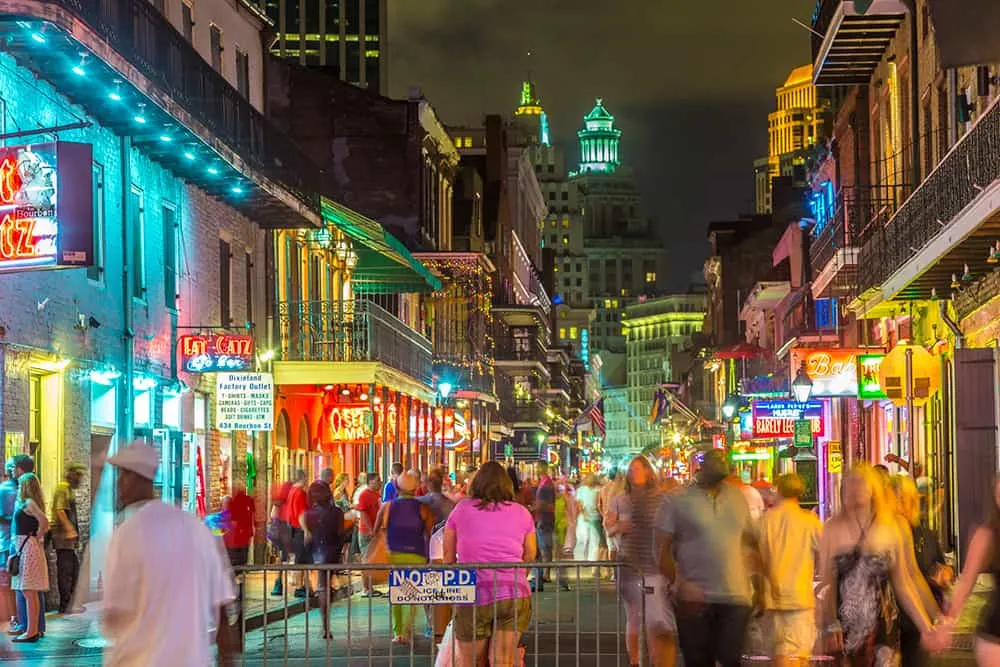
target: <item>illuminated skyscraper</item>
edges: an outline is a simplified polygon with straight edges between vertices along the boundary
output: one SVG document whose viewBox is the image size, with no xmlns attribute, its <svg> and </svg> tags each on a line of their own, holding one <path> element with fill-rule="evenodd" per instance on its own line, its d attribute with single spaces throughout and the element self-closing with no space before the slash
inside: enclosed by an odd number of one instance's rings
<svg viewBox="0 0 1000 667">
<path fill-rule="evenodd" d="M 540 144 L 546 146 L 550 145 L 548 119 L 543 107 L 536 94 L 534 83 L 529 78 L 522 83 L 519 106 L 516 107 L 514 122 L 523 134 L 523 138 L 529 145 Z"/>
<path fill-rule="evenodd" d="M 274 23 L 275 37 L 270 49 L 272 54 L 309 67 L 326 68 L 336 72 L 341 80 L 384 94 L 388 86 L 386 69 L 387 63 L 387 0 L 266 0 L 266 13 Z"/>
<path fill-rule="evenodd" d="M 776 110 L 768 115 L 769 150 L 767 158 L 760 158 L 754 163 L 756 211 L 761 213 L 771 212 L 771 179 L 778 176 L 795 176 L 791 173 L 782 173 L 797 164 L 805 165 L 805 151 L 814 146 L 821 132 L 826 108 L 818 101 L 816 88 L 813 84 L 813 66 L 809 64 L 794 68 L 783 84 L 776 89 Z"/>
</svg>

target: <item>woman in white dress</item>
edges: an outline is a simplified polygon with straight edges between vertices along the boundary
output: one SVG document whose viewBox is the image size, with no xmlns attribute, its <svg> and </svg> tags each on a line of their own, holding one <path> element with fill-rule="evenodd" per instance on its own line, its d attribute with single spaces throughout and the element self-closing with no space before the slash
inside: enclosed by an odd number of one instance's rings
<svg viewBox="0 0 1000 667">
<path fill-rule="evenodd" d="M 18 479 L 18 501 L 12 521 L 12 545 L 11 556 L 17 555 L 19 559 L 18 575 L 13 577 L 12 589 L 22 591 L 26 601 L 27 628 L 25 632 L 11 641 L 15 642 L 35 642 L 41 637 L 38 623 L 41 594 L 49 589 L 48 564 L 43 543 L 44 536 L 50 527 L 46 516 L 44 500 L 38 477 L 31 473 L 25 473 Z"/>
</svg>

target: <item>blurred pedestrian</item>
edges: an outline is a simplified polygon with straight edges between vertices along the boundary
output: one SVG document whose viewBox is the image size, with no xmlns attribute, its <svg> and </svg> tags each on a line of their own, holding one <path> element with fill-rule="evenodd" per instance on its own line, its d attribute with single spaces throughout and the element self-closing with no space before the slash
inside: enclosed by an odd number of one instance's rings
<svg viewBox="0 0 1000 667">
<path fill-rule="evenodd" d="M 382 504 L 375 523 L 374 534 L 385 531 L 390 563 L 397 565 L 418 566 L 428 562 L 428 541 L 434 526 L 434 515 L 430 507 L 414 497 L 419 482 L 415 476 L 409 473 L 403 473 L 396 478 L 396 494 L 393 500 Z M 406 643 L 412 635 L 415 610 L 414 605 L 391 605 L 393 643 Z"/>
<path fill-rule="evenodd" d="M 287 520 L 286 504 L 293 485 L 292 481 L 288 480 L 276 486 L 272 494 L 272 504 L 267 533 L 267 537 L 272 546 L 272 552 L 276 557 L 279 564 L 290 561 L 292 546 L 292 529 Z M 283 576 L 280 572 L 275 575 L 275 581 L 270 595 L 277 597 L 283 595 Z"/>
<path fill-rule="evenodd" d="M 996 477 L 992 487 L 985 522 L 976 529 L 971 538 L 964 566 L 953 591 L 948 610 L 948 618 L 944 626 L 952 631 L 981 574 L 992 574 L 995 579 L 1000 570 L 1000 477 Z M 979 667 L 993 667 L 1000 664 L 1000 587 L 995 582 L 988 601 L 980 616 L 975 645 L 975 655 Z"/>
<path fill-rule="evenodd" d="M 648 652 L 655 667 L 675 667 L 677 656 L 677 628 L 675 616 L 669 600 L 669 589 L 667 579 L 659 570 L 659 546 L 657 542 L 656 524 L 665 498 L 659 487 L 655 470 L 645 457 L 640 456 L 632 459 L 625 476 L 624 492 L 613 500 L 607 519 L 608 531 L 619 538 L 620 550 L 618 556 L 622 564 L 620 587 L 626 612 L 626 642 L 631 665 L 639 665 L 641 648 L 639 642 L 641 626 L 644 620 Z"/>
<path fill-rule="evenodd" d="M 40 613 L 44 613 L 42 594 L 50 589 L 48 563 L 44 546 L 44 535 L 49 531 L 49 523 L 45 509 L 45 503 L 38 478 L 32 473 L 25 473 L 18 478 L 18 500 L 12 523 L 14 536 L 9 562 L 17 562 L 16 572 L 13 577 L 12 588 L 22 593 L 26 601 L 26 613 L 27 625 L 23 632 L 11 641 L 17 642 L 37 642 L 43 632 L 38 621 Z"/>
<path fill-rule="evenodd" d="M 245 486 L 236 484 L 227 504 L 227 511 L 228 517 L 223 538 L 229 557 L 232 566 L 245 566 L 249 561 L 249 553 L 255 530 L 255 506 L 254 499 L 247 494 Z"/>
<path fill-rule="evenodd" d="M 724 452 L 714 449 L 705 453 L 700 469 L 696 474 L 696 484 L 675 495 L 664 504 L 658 521 L 661 543 L 661 566 L 668 579 L 676 581 L 677 593 L 676 611 L 679 646 L 687 667 L 701 667 L 718 663 L 723 667 L 739 666 L 745 633 L 750 618 L 753 593 L 751 580 L 751 561 L 757 558 L 757 543 L 749 508 L 741 491 L 725 481 L 730 471 Z"/>
<path fill-rule="evenodd" d="M 79 526 L 75 493 L 84 478 L 85 467 L 79 464 L 70 464 L 67 468 L 63 481 L 58 484 L 53 494 L 51 523 L 52 529 L 52 541 L 56 554 L 56 564 L 59 601 L 59 612 L 65 614 L 81 613 L 84 609 L 72 607 L 72 603 L 80 569 L 77 551 L 79 544 Z"/>
<path fill-rule="evenodd" d="M 599 499 L 599 510 L 604 521 L 604 532 L 608 548 L 608 558 L 612 561 L 617 560 L 620 542 L 620 537 L 610 535 L 607 526 L 607 519 L 615 499 L 624 493 L 625 475 L 619 475 L 617 468 L 611 468 L 608 472 L 608 483 L 601 488 Z"/>
<path fill-rule="evenodd" d="M 12 541 L 12 523 L 17 501 L 18 489 L 17 483 L 14 479 L 14 463 L 12 458 L 6 462 L 3 481 L 0 485 L 0 619 L 10 618 L 10 629 L 14 629 L 18 624 L 16 613 L 15 593 L 11 587 L 11 576 L 7 569 L 7 558 L 10 552 Z"/>
<path fill-rule="evenodd" d="M 900 643 L 898 611 L 893 596 L 914 622 L 925 645 L 932 650 L 939 647 L 944 635 L 933 623 L 919 596 L 907 566 L 913 554 L 908 554 L 894 514 L 886 509 L 885 486 L 879 473 L 869 466 L 860 464 L 842 479 L 842 510 L 827 522 L 820 543 L 821 567 L 824 593 L 820 625 L 824 628 L 824 642 L 827 650 L 841 653 L 853 664 L 895 664 L 899 659 Z"/>
<path fill-rule="evenodd" d="M 307 489 L 308 507 L 302 518 L 305 547 L 308 553 L 310 563 L 316 565 L 329 565 L 341 562 L 345 537 L 344 526 L 344 512 L 333 500 L 330 485 L 323 482 L 314 482 Z M 329 614 L 332 582 L 330 569 L 318 572 L 317 585 L 322 622 L 322 635 L 326 640 L 332 637 L 329 626 Z"/>
<path fill-rule="evenodd" d="M 334 479 L 332 491 L 332 501 L 346 514 L 352 510 L 353 503 L 348 488 L 348 484 L 350 479 L 348 473 L 340 473 Z"/>
<path fill-rule="evenodd" d="M 287 500 L 283 508 L 284 512 L 284 519 L 291 528 L 291 548 L 293 561 L 297 564 L 308 560 L 308 555 L 304 547 L 304 534 L 301 524 L 301 518 L 308 506 L 308 500 L 306 488 L 307 482 L 307 472 L 303 469 L 298 469 L 295 474 L 294 484 L 288 493 Z M 295 585 L 294 597 L 303 599 L 307 594 L 304 575 L 301 571 L 295 571 L 289 574 L 289 585 Z"/>
<path fill-rule="evenodd" d="M 390 478 L 383 487 L 382 491 L 381 502 L 384 503 L 392 501 L 397 496 L 397 480 L 404 470 L 403 465 L 398 462 L 392 463 Z"/>
<path fill-rule="evenodd" d="M 440 470 L 433 470 L 427 475 L 426 484 L 427 491 L 424 495 L 419 497 L 420 502 L 424 503 L 431 509 L 434 519 L 435 528 L 442 527 L 444 523 L 456 504 L 443 494 L 443 486 L 444 482 L 443 475 Z"/>
<path fill-rule="evenodd" d="M 792 473 L 779 477 L 776 490 L 782 501 L 765 514 L 760 525 L 760 550 L 766 591 L 764 606 L 767 613 L 766 632 L 776 667 L 795 667 L 808 665 L 816 642 L 815 596 L 813 586 L 822 527 L 819 517 L 799 506 L 799 499 L 805 492 L 804 482 L 799 475 Z"/>
<path fill-rule="evenodd" d="M 456 506 L 446 523 L 444 553 L 445 563 L 530 563 L 536 558 L 536 537 L 535 522 L 526 508 L 515 501 L 512 483 L 502 465 L 492 460 L 481 467 L 469 489 L 469 498 Z M 478 571 L 476 586 L 476 605 L 455 607 L 454 631 L 457 642 L 457 664 L 461 667 L 488 664 L 508 667 L 514 665 L 520 635 L 529 628 L 532 613 L 531 593 L 524 568 Z"/>
<path fill-rule="evenodd" d="M 208 665 L 211 660 L 210 631 L 214 626 L 219 665 L 235 665 L 235 656 L 239 649 L 233 623 L 235 594 L 232 573 L 226 562 L 222 544 L 196 516 L 154 498 L 154 480 L 162 454 L 158 451 L 140 442 L 121 449 L 107 461 L 117 469 L 117 496 L 121 511 L 128 517 L 114 530 L 109 544 L 104 583 L 102 632 L 111 641 L 103 663 L 109 667 L 173 667 L 181 665 Z"/>
<path fill-rule="evenodd" d="M 535 490 L 534 502 L 532 510 L 536 533 L 537 555 L 539 562 L 546 563 L 552 562 L 554 554 L 554 543 L 556 488 L 555 484 L 549 474 L 549 469 L 547 463 L 539 461 L 536 465 L 536 474 L 538 481 Z M 535 574 L 535 578 L 532 584 L 533 591 L 541 593 L 544 589 L 544 583 L 548 573 L 548 568 L 537 567 Z"/>
<path fill-rule="evenodd" d="M 577 561 L 598 561 L 603 531 L 603 521 L 598 507 L 599 483 L 596 475 L 588 474 L 576 492 L 577 511 L 575 555 Z M 595 577 L 599 577 L 599 568 L 595 568 Z"/>
<path fill-rule="evenodd" d="M 27 602 L 24 592 L 15 588 L 15 597 L 16 619 L 9 629 L 9 634 L 16 635 L 24 633 L 28 626 L 27 615 Z M 34 473 L 34 460 L 27 454 L 17 454 L 12 459 L 12 475 L 16 489 L 18 480 L 25 474 Z M 45 605 L 39 605 L 37 618 L 40 633 L 44 635 L 46 628 Z M 17 492 L 15 492 L 15 510 L 17 505 Z M 16 541 L 12 539 L 12 549 Z"/>
<path fill-rule="evenodd" d="M 575 527 L 577 516 L 576 500 L 567 481 L 563 478 L 556 485 L 555 521 L 553 552 L 553 560 L 572 560 L 576 537 Z M 570 588 L 566 568 L 557 568 L 557 580 L 561 590 L 569 592 Z"/>
<path fill-rule="evenodd" d="M 366 474 L 366 485 L 359 495 L 355 508 L 358 513 L 359 520 L 358 527 L 358 537 L 360 553 L 363 559 L 375 535 L 375 527 L 381 503 L 379 493 L 380 480 L 373 471 Z M 363 577 L 364 597 L 378 597 L 382 594 L 372 587 L 371 577 Z"/>
</svg>

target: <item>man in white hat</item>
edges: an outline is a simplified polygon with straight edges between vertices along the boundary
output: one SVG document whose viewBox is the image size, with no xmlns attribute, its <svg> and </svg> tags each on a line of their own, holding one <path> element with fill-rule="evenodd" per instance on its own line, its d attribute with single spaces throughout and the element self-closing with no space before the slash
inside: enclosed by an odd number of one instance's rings
<svg viewBox="0 0 1000 667">
<path fill-rule="evenodd" d="M 154 667 L 202 666 L 211 663 L 211 628 L 217 627 L 216 640 L 219 647 L 219 664 L 235 664 L 234 632 L 227 609 L 236 599 L 232 576 L 218 541 L 197 517 L 154 498 L 153 482 L 160 460 L 160 452 L 144 444 L 136 443 L 121 450 L 107 461 L 117 468 L 118 508 L 126 518 L 114 531 L 109 544 L 104 586 L 104 612 L 101 629 L 112 644 L 105 655 L 105 665 L 112 667 Z"/>
</svg>

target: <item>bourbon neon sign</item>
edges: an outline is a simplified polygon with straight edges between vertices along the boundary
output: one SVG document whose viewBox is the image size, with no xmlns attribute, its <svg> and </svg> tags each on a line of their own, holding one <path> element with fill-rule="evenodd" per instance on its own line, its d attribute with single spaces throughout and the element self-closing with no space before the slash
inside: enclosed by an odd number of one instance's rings
<svg viewBox="0 0 1000 667">
<path fill-rule="evenodd" d="M 93 260 L 92 199 L 92 153 L 90 145 L 65 142 L 0 149 L 0 272 L 31 269 L 88 266 Z"/>
</svg>

